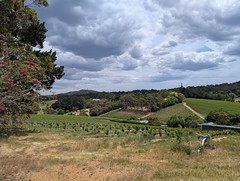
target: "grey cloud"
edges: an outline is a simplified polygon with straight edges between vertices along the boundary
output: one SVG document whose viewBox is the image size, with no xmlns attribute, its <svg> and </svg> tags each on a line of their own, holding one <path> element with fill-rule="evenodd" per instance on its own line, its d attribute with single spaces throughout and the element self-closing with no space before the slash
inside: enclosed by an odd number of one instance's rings
<svg viewBox="0 0 240 181">
<path fill-rule="evenodd" d="M 146 20 L 141 20 L 141 16 L 136 17 L 129 9 L 128 5 L 124 5 L 119 6 L 113 3 L 107 3 L 91 1 L 84 1 L 76 2 L 71 0 L 68 2 L 63 3 L 64 1 L 52 3 L 52 10 L 51 8 L 52 13 L 48 14 L 48 17 L 45 17 L 47 24 L 49 28 L 48 39 L 51 45 L 65 51 L 71 51 L 75 54 L 88 58 L 94 58 L 98 59 L 113 55 L 120 55 L 147 36 L 144 31 Z M 66 8 L 60 15 L 58 6 L 60 9 L 66 6 Z M 75 15 L 72 14 L 78 12 L 80 13 Z M 71 23 L 71 21 L 76 22 L 76 24 Z M 136 57 L 136 54 L 132 55 Z"/>
<path fill-rule="evenodd" d="M 157 56 L 161 56 L 166 55 L 170 53 L 169 51 L 163 50 L 160 48 L 156 48 L 152 50 L 152 55 Z"/>
<path fill-rule="evenodd" d="M 194 62 L 190 60 L 187 60 L 185 61 L 174 62 L 176 63 L 172 65 L 173 70 L 174 69 L 187 70 L 197 71 L 205 69 L 208 69 L 218 66 L 218 64 L 214 62 Z"/>
<path fill-rule="evenodd" d="M 56 85 L 59 90 L 74 84 L 73 88 L 79 88 L 84 85 L 89 87 L 105 89 L 107 87 L 110 89 L 116 89 L 116 87 L 124 89 L 133 88 L 139 85 L 144 87 L 146 83 L 150 89 L 152 85 L 159 85 L 158 82 L 164 82 L 163 85 L 168 84 L 163 81 L 176 82 L 181 79 L 188 79 L 185 73 L 200 74 L 206 72 L 220 72 L 219 67 L 228 65 L 227 63 L 234 60 L 240 54 L 238 50 L 240 37 L 240 2 L 235 0 L 224 1 L 214 0 L 203 0 L 199 1 L 183 0 L 123 0 L 119 1 L 115 0 L 69 0 L 65 1 L 49 0 L 49 7 L 38 9 L 41 19 L 46 22 L 47 28 L 49 30 L 47 34 L 48 48 L 57 49 L 58 65 L 64 65 L 66 74 L 61 81 L 63 86 L 58 83 Z"/>
<path fill-rule="evenodd" d="M 238 44 L 232 45 L 230 46 L 225 49 L 223 53 L 226 55 L 240 56 L 240 43 L 236 43 Z"/>
<path fill-rule="evenodd" d="M 180 80 L 186 78 L 186 75 L 180 75 L 176 76 L 169 74 L 163 74 L 161 75 L 153 76 L 148 78 L 147 81 L 148 82 L 162 82 L 172 80 Z"/>
<path fill-rule="evenodd" d="M 176 6 L 181 2 L 181 0 L 175 1 L 177 0 L 166 0 L 168 1 L 164 0 L 153 0 L 161 6 L 164 7 L 168 7 L 168 8 Z"/>
<path fill-rule="evenodd" d="M 214 41 L 221 41 L 232 40 L 235 38 L 240 36 L 239 21 L 240 20 L 236 21 L 235 19 L 236 12 L 239 12 L 239 6 L 240 2 L 235 1 L 236 6 L 232 6 L 232 4 L 224 4 L 217 6 L 215 5 L 223 3 L 221 2 L 212 0 L 211 2 L 205 0 L 203 1 L 182 1 L 177 5 L 168 9 L 167 12 L 165 8 L 163 15 L 160 16 L 160 21 L 163 28 L 159 31 L 176 36 L 182 39 L 197 38 L 207 38 Z M 232 22 L 232 26 L 229 30 L 229 22 Z M 226 11 L 227 7 L 230 11 Z M 236 14 L 239 16 L 240 12 Z"/>
<path fill-rule="evenodd" d="M 132 57 L 138 59 L 142 57 L 142 53 L 143 51 L 141 47 L 139 46 L 135 46 L 131 49 L 133 50 L 129 50 L 131 51 L 129 52 Z"/>
<path fill-rule="evenodd" d="M 71 53 L 67 52 L 68 53 L 59 53 L 58 64 L 60 64 L 66 67 L 67 68 L 74 68 L 78 70 L 90 71 L 94 72 L 103 70 L 105 68 L 106 64 L 110 64 L 112 63 L 108 61 L 110 60 L 105 59 L 95 60 L 95 59 L 80 57 L 82 56 L 77 56 Z"/>
<path fill-rule="evenodd" d="M 120 70 L 129 71 L 131 71 L 135 69 L 140 65 L 138 60 L 134 58 L 130 57 L 132 56 L 128 54 L 124 54 L 118 57 L 116 57 L 115 63 L 117 63 L 119 67 Z"/>
<path fill-rule="evenodd" d="M 177 46 L 179 44 L 177 42 L 170 40 L 172 41 L 168 41 L 168 42 L 163 44 L 162 47 L 163 48 L 168 48 Z"/>
<path fill-rule="evenodd" d="M 163 63 L 166 66 L 171 68 L 172 69 L 185 71 L 187 70 L 194 71 L 198 71 L 206 69 L 211 69 L 219 66 L 219 64 L 232 61 L 231 59 L 228 59 L 213 52 L 195 53 L 191 53 L 177 52 L 177 53 L 167 56 L 163 58 L 161 64 L 160 62 L 160 67 Z"/>
<path fill-rule="evenodd" d="M 73 68 L 66 68 L 65 70 L 65 74 L 64 79 L 73 80 L 81 80 L 85 78 L 90 78 L 90 79 L 103 77 L 104 75 L 102 73 L 98 72 L 91 72 L 77 69 Z"/>
</svg>

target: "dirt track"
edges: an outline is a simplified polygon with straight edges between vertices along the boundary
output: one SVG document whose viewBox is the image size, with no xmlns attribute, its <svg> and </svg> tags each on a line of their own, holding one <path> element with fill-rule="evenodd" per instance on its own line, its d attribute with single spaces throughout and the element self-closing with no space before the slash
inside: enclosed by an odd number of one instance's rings
<svg viewBox="0 0 240 181">
<path fill-rule="evenodd" d="M 184 102 L 183 101 L 183 105 L 192 112 L 200 118 L 204 120 L 206 118 L 204 116 L 194 110 L 190 107 Z"/>
</svg>

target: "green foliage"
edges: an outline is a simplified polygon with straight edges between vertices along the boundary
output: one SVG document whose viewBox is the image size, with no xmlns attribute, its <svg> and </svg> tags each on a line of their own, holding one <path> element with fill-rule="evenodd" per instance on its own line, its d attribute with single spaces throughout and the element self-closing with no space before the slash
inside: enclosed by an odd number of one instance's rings
<svg viewBox="0 0 240 181">
<path fill-rule="evenodd" d="M 42 22 L 38 19 L 36 11 L 32 9 L 30 5 L 26 5 L 24 0 L 2 0 L 0 3 L 0 34 L 9 35 L 14 37 L 15 41 L 30 45 L 30 46 L 34 47 L 38 46 L 39 48 L 43 48 L 43 44 L 46 37 L 47 30 L 44 22 Z M 56 53 L 51 51 L 47 52 L 34 51 L 35 55 L 38 57 L 41 62 L 41 67 L 45 69 L 43 69 L 45 75 L 45 79 L 41 80 L 47 89 L 50 89 L 52 85 L 56 79 L 60 79 L 64 74 L 64 66 L 57 66 L 55 63 L 56 57 Z M 32 3 L 39 6 L 46 6 L 48 5 L 46 0 L 33 0 Z"/>
<path fill-rule="evenodd" d="M 180 127 L 178 126 L 184 127 L 185 123 L 184 119 L 180 116 L 173 116 L 167 121 L 167 125 L 170 127 Z"/>
<path fill-rule="evenodd" d="M 19 40 L 24 43 L 31 44 L 29 45 L 35 46 L 39 45 L 42 49 L 44 40 L 46 38 L 45 33 L 48 31 L 45 27 L 44 23 L 42 23 L 38 20 L 36 11 L 27 6 L 24 5 L 24 0 L 7 0 L 9 1 L 4 0 L 0 2 L 0 19 L 1 24 L 0 33 L 3 34 L 10 33 Z"/>
<path fill-rule="evenodd" d="M 188 116 L 184 118 L 180 116 L 175 116 L 169 117 L 171 118 L 167 121 L 167 125 L 170 127 L 186 127 L 190 128 L 191 127 L 196 127 L 198 123 L 199 124 L 203 123 L 204 121 L 200 119 L 196 116 L 195 115 L 192 115 Z"/>
<path fill-rule="evenodd" d="M 10 117 L 14 119 L 24 114 L 34 112 L 35 103 L 38 99 L 38 94 L 35 92 L 44 88 L 40 80 L 44 78 L 43 70 L 37 57 L 33 53 L 31 46 L 29 46 L 23 43 L 16 41 L 13 37 L 9 36 L 0 35 L 0 51 L 3 56 L 0 59 L 0 107 L 3 107 L 0 111 L 0 117 Z"/>
<path fill-rule="evenodd" d="M 236 125 L 240 123 L 240 115 L 238 114 L 229 114 L 228 112 L 221 110 L 219 111 L 213 111 L 208 114 L 206 118 L 207 121 L 209 122 L 213 122 L 217 124 L 228 125 Z"/>
<path fill-rule="evenodd" d="M 208 114 L 206 118 L 207 121 L 209 122 L 213 122 L 217 124 L 228 125 L 232 124 L 230 122 L 230 114 L 221 110 L 219 111 L 213 111 Z"/>
<path fill-rule="evenodd" d="M 79 109 L 83 109 L 85 105 L 85 99 L 83 97 L 73 96 L 66 96 L 59 98 L 55 103 L 51 105 L 52 108 L 57 109 L 63 109 L 65 111 L 75 111 L 73 110 L 74 108 Z"/>
<path fill-rule="evenodd" d="M 59 115 L 62 115 L 66 112 L 62 109 L 59 109 L 58 112 Z"/>
<path fill-rule="evenodd" d="M 54 83 L 56 79 L 60 79 L 63 77 L 64 73 L 64 67 L 62 66 L 56 66 L 58 65 L 54 62 L 57 60 L 56 52 L 51 50 L 49 51 L 45 51 L 43 52 L 39 50 L 38 51 L 34 51 L 34 54 L 37 56 L 41 63 L 41 66 L 44 68 L 45 72 L 45 78 L 42 82 L 45 86 L 47 89 L 51 89 L 53 84 Z"/>
<path fill-rule="evenodd" d="M 46 114 L 57 114 L 58 112 L 58 111 L 50 107 L 46 107 L 48 108 L 43 109 L 43 113 Z"/>
<path fill-rule="evenodd" d="M 174 90 L 179 91 L 180 91 L 188 98 L 200 98 L 207 99 L 220 100 L 224 100 L 233 101 L 234 99 L 234 97 L 240 97 L 240 88 L 239 90 L 240 81 L 232 83 L 227 83 L 216 85 L 199 86 L 193 87 L 189 87 L 185 88 L 181 87 L 177 89 Z"/>
<path fill-rule="evenodd" d="M 168 105 L 173 105 L 177 103 L 178 101 L 178 100 L 175 96 L 171 95 L 168 96 L 168 97 L 163 100 L 167 101 Z"/>
<path fill-rule="evenodd" d="M 230 117 L 230 121 L 232 125 L 240 125 L 240 114 L 231 114 Z"/>
</svg>

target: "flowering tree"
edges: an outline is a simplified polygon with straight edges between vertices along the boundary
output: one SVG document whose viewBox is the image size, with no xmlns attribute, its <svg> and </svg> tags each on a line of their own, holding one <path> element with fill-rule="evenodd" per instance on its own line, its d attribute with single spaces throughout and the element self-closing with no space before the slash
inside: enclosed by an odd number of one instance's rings
<svg viewBox="0 0 240 181">
<path fill-rule="evenodd" d="M 0 137 L 1 135 L 1 128 L 3 128 L 7 125 L 15 123 L 23 124 L 23 118 L 29 118 L 30 116 L 31 109 L 38 99 L 38 95 L 37 91 L 45 88 L 50 90 L 56 79 L 60 79 L 64 74 L 64 66 L 57 66 L 56 62 L 56 52 L 50 51 L 41 52 L 46 35 L 47 30 L 45 27 L 45 23 L 40 21 L 35 10 L 31 7 L 35 5 L 38 6 L 48 6 L 47 0 L 0 0 L 0 80 Z M 32 47 L 39 47 L 38 51 L 34 51 Z"/>
<path fill-rule="evenodd" d="M 44 80 L 44 71 L 40 64 L 39 60 L 32 51 L 32 47 L 25 43 L 21 43 L 14 38 L 9 35 L 0 34 L 0 127 L 9 124 L 16 123 L 23 124 L 23 116 L 26 116 L 26 118 L 30 118 L 29 112 L 32 105 L 37 99 L 38 95 L 37 90 L 43 89 L 44 87 L 40 80 Z"/>
</svg>

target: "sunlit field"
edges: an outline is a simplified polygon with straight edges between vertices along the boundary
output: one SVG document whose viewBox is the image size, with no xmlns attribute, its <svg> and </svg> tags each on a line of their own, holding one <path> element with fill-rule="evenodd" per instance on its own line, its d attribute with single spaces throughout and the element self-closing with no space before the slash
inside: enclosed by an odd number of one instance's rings
<svg viewBox="0 0 240 181">
<path fill-rule="evenodd" d="M 36 115 L 22 126 L 26 131 L 17 136 L 12 135 L 7 139 L 0 139 L 0 180 L 54 180 L 125 180 L 195 180 L 238 180 L 240 177 L 240 166 L 239 159 L 240 143 L 239 134 L 228 131 L 222 132 L 208 132 L 212 137 L 211 142 L 211 146 L 207 147 L 200 153 L 197 151 L 202 134 L 206 133 L 198 129 L 173 129 L 157 126 L 153 126 L 134 124 L 127 124 L 112 122 L 103 118 L 98 118 L 74 116 L 43 115 L 41 116 Z M 191 153 L 173 150 L 173 146 L 177 144 L 177 133 L 182 132 L 181 142 L 189 146 Z"/>
</svg>

